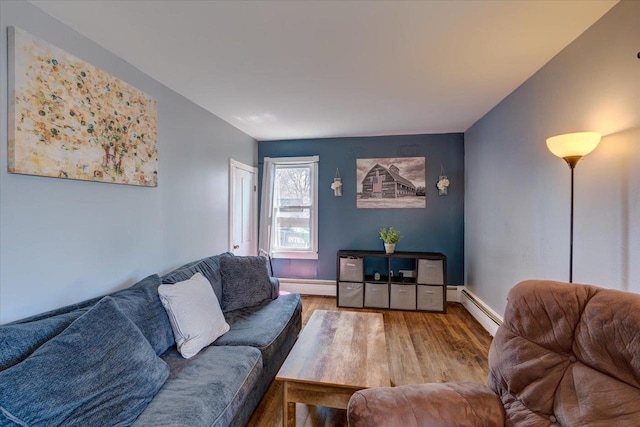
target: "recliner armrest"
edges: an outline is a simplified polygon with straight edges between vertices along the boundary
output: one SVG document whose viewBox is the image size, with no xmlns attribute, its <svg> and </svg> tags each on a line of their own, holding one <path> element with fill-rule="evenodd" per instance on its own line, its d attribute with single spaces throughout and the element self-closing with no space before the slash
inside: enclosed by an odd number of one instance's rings
<svg viewBox="0 0 640 427">
<path fill-rule="evenodd" d="M 455 426 L 500 427 L 504 426 L 504 409 L 499 397 L 485 385 L 469 382 L 434 383 L 393 387 L 374 388 L 358 391 L 350 399 L 347 411 L 349 427 L 390 426 L 412 427 L 425 426 Z"/>
</svg>

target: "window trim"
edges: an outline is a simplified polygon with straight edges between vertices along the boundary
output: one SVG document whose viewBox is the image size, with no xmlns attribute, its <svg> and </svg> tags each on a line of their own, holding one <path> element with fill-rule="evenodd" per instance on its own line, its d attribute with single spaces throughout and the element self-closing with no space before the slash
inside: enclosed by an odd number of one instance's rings
<svg viewBox="0 0 640 427">
<path fill-rule="evenodd" d="M 319 156 L 294 157 L 283 157 L 275 158 L 265 157 L 263 167 L 262 196 L 260 226 L 260 247 L 269 253 L 272 258 L 281 259 L 318 259 L 318 214 L 319 160 Z M 274 251 L 272 243 L 273 237 L 271 233 L 273 227 L 274 199 L 274 180 L 275 170 L 277 165 L 308 165 L 311 164 L 311 181 L 312 203 L 310 211 L 311 241 L 311 250 L 282 250 Z"/>
</svg>

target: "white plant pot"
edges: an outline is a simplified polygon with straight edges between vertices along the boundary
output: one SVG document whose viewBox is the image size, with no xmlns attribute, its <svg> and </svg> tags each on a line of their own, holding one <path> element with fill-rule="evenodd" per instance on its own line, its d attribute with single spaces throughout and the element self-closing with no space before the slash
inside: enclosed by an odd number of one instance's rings
<svg viewBox="0 0 640 427">
<path fill-rule="evenodd" d="M 385 251 L 387 254 L 391 254 L 394 253 L 396 244 L 384 243 Z"/>
</svg>

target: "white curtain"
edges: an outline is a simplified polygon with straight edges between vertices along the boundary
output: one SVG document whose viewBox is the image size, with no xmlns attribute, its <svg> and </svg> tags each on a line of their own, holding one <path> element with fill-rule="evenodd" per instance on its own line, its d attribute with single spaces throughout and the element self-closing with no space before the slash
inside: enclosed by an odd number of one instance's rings
<svg viewBox="0 0 640 427">
<path fill-rule="evenodd" d="M 275 163 L 272 158 L 266 157 L 264 159 L 263 168 L 262 191 L 260 212 L 259 231 L 259 247 L 271 255 L 271 229 L 273 210 L 273 192 L 275 173 Z"/>
</svg>

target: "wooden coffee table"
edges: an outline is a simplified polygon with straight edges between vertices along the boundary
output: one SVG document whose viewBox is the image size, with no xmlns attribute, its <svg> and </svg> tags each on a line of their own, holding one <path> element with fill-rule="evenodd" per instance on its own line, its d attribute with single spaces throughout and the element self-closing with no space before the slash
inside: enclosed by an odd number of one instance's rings
<svg viewBox="0 0 640 427">
<path fill-rule="evenodd" d="M 390 381 L 383 318 L 382 314 L 344 311 L 315 310 L 275 378 L 283 382 L 283 426 L 295 425 L 295 402 L 345 409 L 352 394 L 358 390 L 374 387 L 390 386 Z"/>
</svg>

